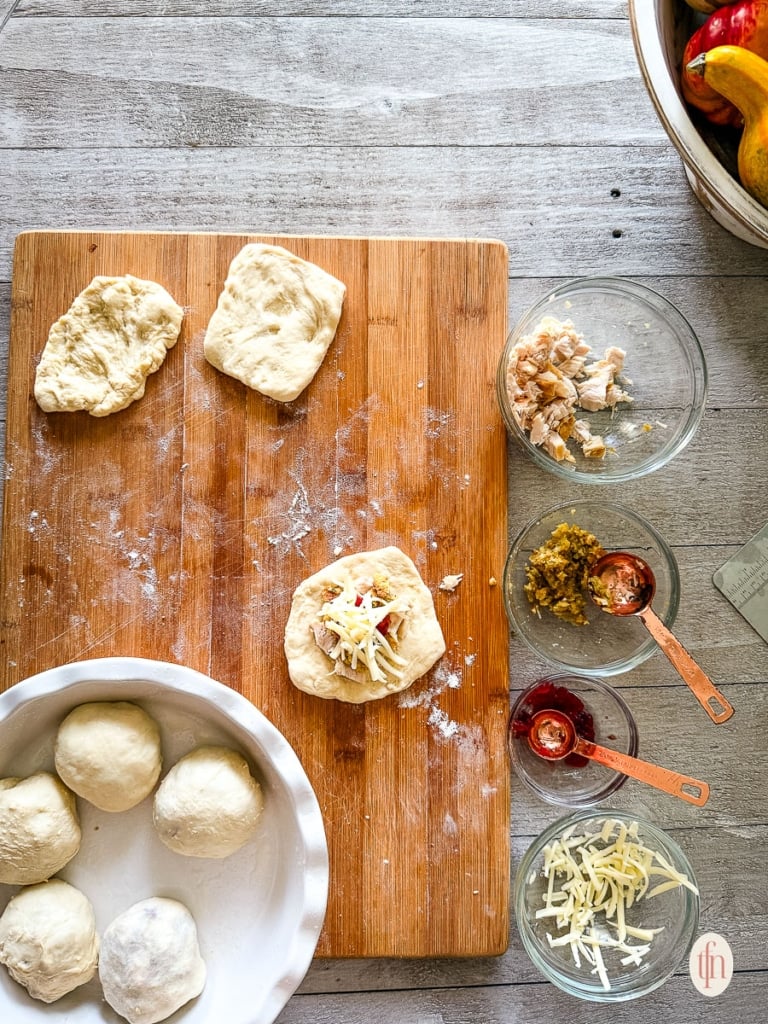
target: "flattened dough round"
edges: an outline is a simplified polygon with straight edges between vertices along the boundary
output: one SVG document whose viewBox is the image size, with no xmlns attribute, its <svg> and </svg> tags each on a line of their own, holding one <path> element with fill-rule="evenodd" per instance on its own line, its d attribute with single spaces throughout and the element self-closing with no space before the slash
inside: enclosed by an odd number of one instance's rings
<svg viewBox="0 0 768 1024">
<path fill-rule="evenodd" d="M 285 630 L 284 646 L 291 680 L 298 689 L 320 697 L 356 703 L 382 698 L 405 689 L 429 670 L 445 651 L 445 642 L 435 611 L 431 593 L 422 580 L 414 563 L 396 546 L 347 555 L 303 581 L 295 590 Z M 397 653 L 406 660 L 402 678 L 385 682 L 359 682 L 334 673 L 334 662 L 315 642 L 312 627 L 324 602 L 324 593 L 330 585 L 347 583 L 369 586 L 378 572 L 387 577 L 391 591 L 407 605 Z"/>
<path fill-rule="evenodd" d="M 112 921 L 103 933 L 99 961 L 99 975 L 106 1000 L 113 1009 L 132 1024 L 154 1024 L 165 1019 L 203 990 L 206 978 L 206 967 L 199 950 L 196 925 L 190 911 L 178 901 L 160 897 L 151 897 L 133 905 Z"/>
<path fill-rule="evenodd" d="M 0 780 L 0 883 L 15 885 L 28 885 L 45 881 L 62 869 L 77 854 L 81 840 L 81 833 L 74 796 L 59 779 L 47 772 L 40 772 L 25 778 L 8 777 Z"/>
<path fill-rule="evenodd" d="M 283 403 L 295 399 L 313 379 L 336 333 L 346 289 L 345 285 L 316 265 L 300 258 L 279 246 L 252 243 L 243 247 L 232 261 L 217 307 L 209 322 L 204 342 L 204 356 L 213 366 L 267 396 Z"/>
<path fill-rule="evenodd" d="M 55 767 L 62 780 L 77 794 L 102 810 L 112 812 L 125 811 L 142 801 L 154 788 L 161 770 L 161 748 L 159 728 L 153 718 L 139 706 L 125 701 L 111 702 L 92 702 L 78 706 L 66 716 L 58 729 L 55 746 Z"/>
<path fill-rule="evenodd" d="M 25 987 L 33 998 L 50 1003 L 88 982 L 96 972 L 99 944 L 94 913 L 90 901 L 81 891 L 60 879 L 53 879 L 23 889 L 10 900 L 0 919 L 0 962 L 6 966 L 12 978 Z"/>
<path fill-rule="evenodd" d="M 158 834 L 165 845 L 181 855 L 205 858 L 224 858 L 237 851 L 255 834 L 264 804 L 261 787 L 251 774 L 247 761 L 240 753 L 225 747 L 201 746 L 181 758 L 169 771 L 155 794 L 153 817 Z"/>
<path fill-rule="evenodd" d="M 34 392 L 38 404 L 45 412 L 87 411 L 97 418 L 119 411 L 143 396 L 147 377 L 158 369 L 180 334 L 183 310 L 162 286 L 154 282 L 126 275 L 119 277 L 97 276 L 75 299 L 67 312 L 52 326 L 36 372 Z"/>
</svg>

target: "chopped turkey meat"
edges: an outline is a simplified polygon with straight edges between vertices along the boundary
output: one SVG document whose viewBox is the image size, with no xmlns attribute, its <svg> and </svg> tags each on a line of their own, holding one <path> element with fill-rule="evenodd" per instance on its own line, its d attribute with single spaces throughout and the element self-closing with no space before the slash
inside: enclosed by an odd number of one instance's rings
<svg viewBox="0 0 768 1024">
<path fill-rule="evenodd" d="M 586 378 L 576 383 L 580 406 L 588 411 L 598 411 L 607 407 L 613 408 L 618 402 L 632 400 L 615 382 L 616 375 L 622 373 L 625 353 L 620 348 L 610 347 L 606 351 L 604 358 L 584 367 Z"/>
<path fill-rule="evenodd" d="M 616 346 L 608 346 L 602 359 L 587 361 L 592 350 L 570 321 L 562 322 L 553 317 L 544 317 L 532 333 L 521 338 L 510 351 L 507 367 L 507 390 L 516 422 L 528 433 L 532 444 L 542 447 L 557 461 L 576 462 L 567 442 L 571 439 L 579 445 L 585 458 L 603 458 L 609 449 L 602 437 L 592 434 L 586 421 L 575 417 L 578 408 L 591 412 L 614 407 L 619 403 L 633 401 L 616 381 L 623 372 L 625 352 Z"/>
<path fill-rule="evenodd" d="M 589 439 L 582 445 L 582 450 L 585 457 L 599 459 L 605 457 L 607 448 L 603 438 L 599 435 L 591 435 Z"/>
<path fill-rule="evenodd" d="M 356 682 L 364 683 L 370 679 L 370 675 L 362 668 L 352 668 L 340 657 L 334 657 L 334 652 L 338 643 L 338 636 L 330 631 L 325 625 L 319 622 L 313 622 L 311 627 L 316 643 L 334 662 L 333 670 L 335 674 L 342 676 Z"/>
<path fill-rule="evenodd" d="M 581 444 L 587 443 L 592 436 L 588 425 L 584 419 L 575 419 L 572 432 L 572 437 Z"/>
</svg>

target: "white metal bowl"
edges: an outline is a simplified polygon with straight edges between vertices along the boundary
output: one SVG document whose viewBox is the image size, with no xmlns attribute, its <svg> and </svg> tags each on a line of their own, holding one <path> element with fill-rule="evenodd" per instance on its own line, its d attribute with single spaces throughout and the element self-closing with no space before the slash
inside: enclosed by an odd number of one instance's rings
<svg viewBox="0 0 768 1024">
<path fill-rule="evenodd" d="M 249 701 L 228 687 L 183 666 L 135 658 L 106 658 L 63 665 L 27 679 L 0 695 L 0 777 L 27 775 L 41 769 L 53 771 L 53 744 L 59 723 L 74 706 L 92 700 L 129 700 L 137 702 L 156 719 L 160 727 L 165 773 L 179 757 L 201 743 L 229 745 L 243 752 L 264 789 L 265 806 L 258 834 L 235 854 L 220 860 L 190 858 L 173 853 L 160 842 L 152 823 L 152 795 L 128 812 L 106 813 L 77 798 L 83 838 L 79 853 L 58 875 L 82 890 L 92 901 L 100 934 L 115 916 L 138 900 L 155 895 L 176 898 L 189 908 L 197 924 L 201 952 L 209 970 L 203 994 L 172 1016 L 174 1021 L 195 1024 L 226 1021 L 230 1024 L 272 1024 L 301 981 L 311 961 L 325 914 L 328 884 L 328 856 L 323 823 L 317 800 L 298 758 L 284 737 Z M 117 1024 L 125 1022 L 105 1004 L 97 978 L 51 1005 L 34 1000 L 0 966 L 0 1020 L 21 1024 Z M 18 889 L 0 884 L 0 911 Z"/>
<path fill-rule="evenodd" d="M 687 177 L 694 193 L 713 218 L 734 235 L 756 246 L 768 248 L 768 210 L 748 194 L 714 154 L 691 119 L 679 89 L 679 68 L 685 42 L 696 26 L 693 10 L 681 0 L 629 0 L 629 10 L 633 37 L 639 65 L 648 91 L 664 127 L 682 159 Z"/>
</svg>

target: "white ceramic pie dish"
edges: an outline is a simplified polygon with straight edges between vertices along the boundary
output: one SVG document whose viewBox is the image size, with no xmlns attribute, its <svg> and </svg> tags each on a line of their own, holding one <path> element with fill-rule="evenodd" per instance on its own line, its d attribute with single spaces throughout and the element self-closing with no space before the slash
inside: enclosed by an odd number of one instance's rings
<svg viewBox="0 0 768 1024">
<path fill-rule="evenodd" d="M 40 673 L 0 694 L 0 777 L 28 775 L 39 769 L 53 770 L 53 742 L 59 722 L 75 705 L 92 700 L 134 700 L 158 720 L 163 743 L 163 775 L 179 757 L 202 742 L 233 746 L 245 755 L 264 790 L 265 807 L 257 835 L 235 854 L 220 860 L 189 858 L 171 852 L 159 840 L 152 824 L 152 796 L 127 812 L 110 815 L 77 798 L 83 837 L 80 852 L 58 875 L 84 891 L 93 904 L 100 933 L 121 910 L 153 894 L 178 899 L 188 907 L 196 920 L 201 951 L 209 970 L 204 993 L 167 1019 L 175 1024 L 210 1024 L 213 1020 L 235 1024 L 271 1024 L 300 983 L 312 959 L 325 914 L 328 884 L 328 856 L 322 817 L 314 792 L 294 751 L 282 735 L 244 696 L 187 667 L 142 659 L 110 658 L 73 663 Z M 71 1024 L 118 1024 L 123 1020 L 103 1000 L 98 978 L 51 1005 L 34 1000 L 0 967 L 0 1020 L 21 1024 L 56 1022 Z M 0 884 L 0 912 L 19 888 Z"/>
</svg>

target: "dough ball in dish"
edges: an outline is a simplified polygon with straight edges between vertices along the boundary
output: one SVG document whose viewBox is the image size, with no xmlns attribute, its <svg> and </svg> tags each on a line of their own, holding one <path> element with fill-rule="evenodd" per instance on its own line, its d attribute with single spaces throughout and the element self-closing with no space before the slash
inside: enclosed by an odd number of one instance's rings
<svg viewBox="0 0 768 1024">
<path fill-rule="evenodd" d="M 12 978 L 27 989 L 32 998 L 51 1003 L 89 981 L 96 972 L 99 944 L 94 913 L 90 901 L 81 891 L 60 879 L 53 879 L 23 889 L 11 899 L 0 919 L 0 960 L 7 968 Z"/>
<path fill-rule="evenodd" d="M 283 403 L 295 399 L 314 378 L 336 333 L 347 287 L 320 267 L 299 257 L 279 246 L 252 243 L 243 247 L 231 262 L 223 290 L 208 325 L 204 341 L 204 356 L 213 366 L 267 396 Z"/>
<path fill-rule="evenodd" d="M 81 832 L 74 796 L 59 779 L 47 772 L 40 772 L 25 778 L 0 778 L 0 883 L 15 885 L 29 885 L 47 880 L 64 867 L 77 854 L 81 840 Z"/>
<path fill-rule="evenodd" d="M 91 702 L 78 706 L 63 720 L 57 733 L 55 748 L 55 766 L 62 780 L 77 794 L 104 811 L 116 812 L 128 810 L 143 800 L 154 788 L 160 773 L 162 761 L 159 729 L 153 718 L 140 707 L 130 702 Z"/>
<path fill-rule="evenodd" d="M 176 900 L 152 896 L 133 905 L 112 921 L 103 933 L 98 968 L 105 999 L 114 1010 L 133 1024 L 154 1024 L 165 1019 L 203 991 L 206 978 L 206 967 L 199 950 L 196 925 L 189 910 Z"/>
<path fill-rule="evenodd" d="M 255 834 L 264 807 L 261 787 L 251 774 L 247 761 L 237 751 L 217 746 L 201 746 L 180 759 L 170 770 L 159 786 L 154 798 L 154 824 L 163 843 L 173 851 L 188 856 L 204 858 L 224 858 L 237 851 Z"/>
<path fill-rule="evenodd" d="M 119 411 L 144 395 L 146 378 L 160 367 L 168 350 L 177 342 L 184 312 L 162 286 L 154 282 L 125 275 L 118 277 L 97 276 L 75 299 L 67 312 L 52 325 L 36 372 L 34 393 L 39 406 L 46 412 L 88 411 L 92 416 L 101 417 Z"/>
<path fill-rule="evenodd" d="M 297 688 L 313 695 L 354 703 L 382 698 L 406 688 L 428 671 L 445 651 L 445 643 L 431 594 L 411 560 L 399 549 L 392 546 L 345 556 L 302 582 L 294 593 L 286 626 L 284 643 L 290 678 Z"/>
</svg>

